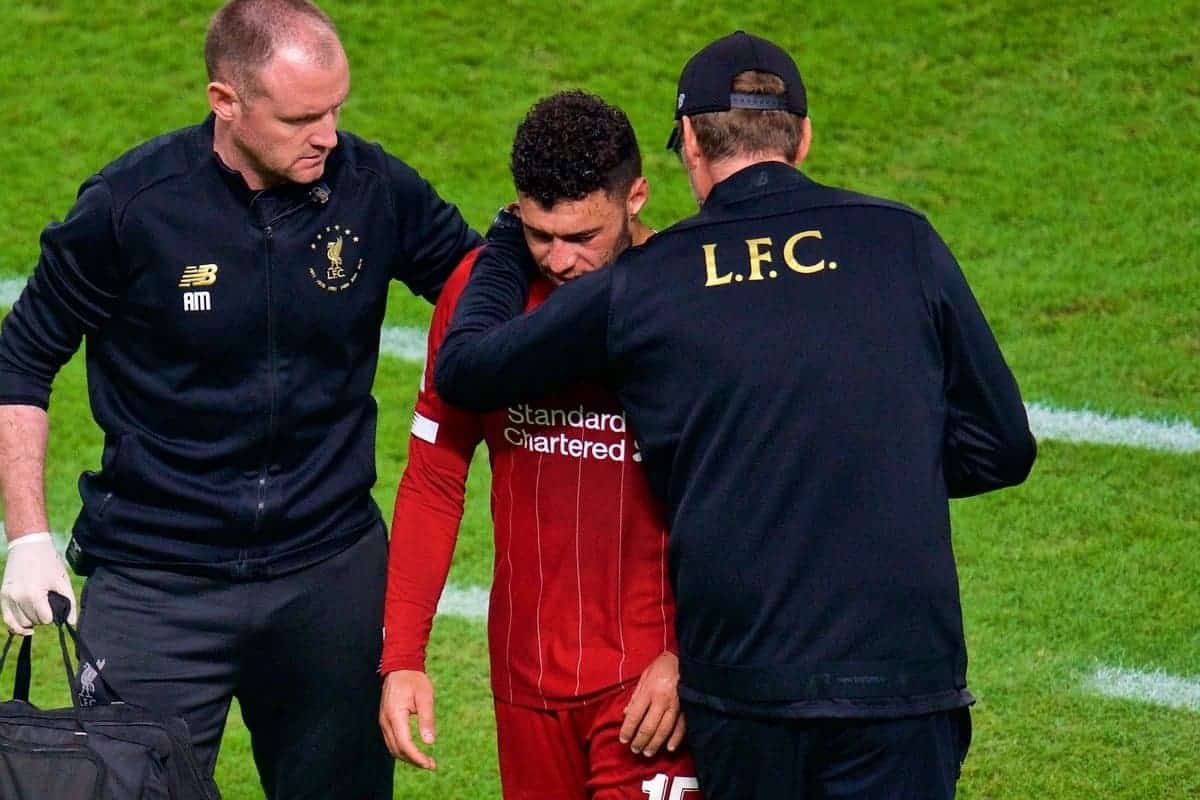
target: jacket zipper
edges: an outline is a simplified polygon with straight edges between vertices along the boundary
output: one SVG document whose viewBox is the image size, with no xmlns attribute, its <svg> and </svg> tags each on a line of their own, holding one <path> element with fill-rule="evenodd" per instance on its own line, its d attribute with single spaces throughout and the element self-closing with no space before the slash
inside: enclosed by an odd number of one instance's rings
<svg viewBox="0 0 1200 800">
<path fill-rule="evenodd" d="M 272 267 L 271 248 L 275 226 L 282 220 L 296 213 L 306 205 L 306 201 L 290 206 L 269 220 L 263 229 L 266 255 L 266 314 L 268 357 L 268 392 L 269 400 L 265 456 L 257 481 L 254 532 L 260 533 L 265 515 L 269 471 L 274 458 L 278 409 L 278 359 L 272 293 Z"/>
<path fill-rule="evenodd" d="M 266 315 L 268 358 L 268 412 L 264 460 L 257 482 L 255 518 L 253 530 L 256 534 L 260 532 L 265 514 L 267 477 L 274 452 L 278 389 L 277 362 L 272 295 L 271 254 L 271 245 L 273 237 L 273 224 L 275 220 L 270 220 L 264 228 L 265 245 Z"/>
</svg>

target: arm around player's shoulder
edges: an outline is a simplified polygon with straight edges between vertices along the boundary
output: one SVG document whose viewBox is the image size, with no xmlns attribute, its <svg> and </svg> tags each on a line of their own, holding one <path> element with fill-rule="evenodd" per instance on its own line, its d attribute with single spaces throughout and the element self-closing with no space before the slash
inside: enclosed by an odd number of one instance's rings
<svg viewBox="0 0 1200 800">
<path fill-rule="evenodd" d="M 602 269 L 585 275 L 556 289 L 551 296 L 532 311 L 522 314 L 529 282 L 528 265 L 519 252 L 492 242 L 481 252 L 444 342 L 435 372 L 437 391 L 451 403 L 476 411 L 487 411 L 558 389 L 584 378 L 594 377 L 608 366 L 607 335 L 612 269 Z"/>
</svg>

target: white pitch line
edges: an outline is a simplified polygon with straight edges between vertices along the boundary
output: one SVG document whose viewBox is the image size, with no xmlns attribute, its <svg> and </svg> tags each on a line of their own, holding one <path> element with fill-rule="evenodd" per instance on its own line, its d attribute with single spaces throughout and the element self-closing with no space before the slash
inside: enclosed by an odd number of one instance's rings
<svg viewBox="0 0 1200 800">
<path fill-rule="evenodd" d="M 0 279 L 0 306 L 6 308 L 10 308 L 16 301 L 27 282 L 27 278 L 11 278 L 7 279 Z"/>
<path fill-rule="evenodd" d="M 438 614 L 478 621 L 486 620 L 488 608 L 489 593 L 486 588 L 475 586 L 460 586 L 453 584 L 447 584 L 438 604 Z M 64 551 L 69 540 L 69 535 L 56 531 L 52 536 L 60 553 Z M 6 551 L 0 547 L 0 565 L 6 560 Z M 0 523 L 0 540 L 4 539 L 4 528 Z"/>
<path fill-rule="evenodd" d="M 1027 406 L 1031 427 L 1037 439 L 1119 446 L 1178 453 L 1200 453 L 1200 428 L 1186 419 L 1152 419 L 1136 416 L 1122 417 L 1093 411 L 1065 409 L 1031 401 Z M 385 326 L 381 332 L 380 349 L 382 354 L 415 363 L 423 363 L 426 353 L 426 332 L 425 328 L 406 326 Z M 0 307 L 11 307 L 25 284 L 25 278 L 0 279 Z"/>
<path fill-rule="evenodd" d="M 1028 403 L 1027 408 L 1032 429 L 1038 439 L 1051 439 L 1070 442 L 1126 446 L 1153 450 L 1184 453 L 1200 452 L 1200 428 L 1185 420 L 1166 420 L 1158 421 L 1137 417 L 1120 417 L 1084 410 L 1057 409 L 1040 403 Z"/>
<path fill-rule="evenodd" d="M 473 620 L 484 621 L 487 617 L 489 598 L 489 593 L 486 588 L 475 586 L 458 586 L 448 583 L 440 599 L 437 611 L 438 615 L 448 615 Z"/>
<path fill-rule="evenodd" d="M 1090 693 L 1112 698 L 1132 700 L 1172 708 L 1200 713 L 1200 680 L 1171 675 L 1160 670 L 1143 671 L 1103 665 L 1098 667 L 1084 682 L 1084 689 Z"/>
<path fill-rule="evenodd" d="M 421 363 L 425 360 L 427 349 L 427 332 L 425 328 L 397 326 L 385 326 L 381 332 L 380 347 L 381 353 L 407 361 Z"/>
<path fill-rule="evenodd" d="M 381 333 L 380 349 L 381 353 L 407 361 L 422 362 L 426 354 L 426 329 L 417 327 L 385 326 Z M 15 303 L 26 283 L 26 278 L 0 279 L 0 308 L 10 308 Z"/>
</svg>

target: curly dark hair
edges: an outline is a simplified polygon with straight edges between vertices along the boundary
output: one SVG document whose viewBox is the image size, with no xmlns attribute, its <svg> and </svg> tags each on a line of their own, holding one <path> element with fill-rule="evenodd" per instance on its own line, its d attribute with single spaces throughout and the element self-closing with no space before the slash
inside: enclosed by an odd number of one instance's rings
<svg viewBox="0 0 1200 800">
<path fill-rule="evenodd" d="M 634 131 L 625 113 L 596 96 L 577 90 L 559 92 L 535 103 L 518 127 L 512 149 L 510 166 L 517 192 L 535 199 L 544 208 L 549 209 L 561 200 L 578 200 L 601 188 L 610 196 L 625 192 L 642 173 L 641 154 Z"/>
</svg>

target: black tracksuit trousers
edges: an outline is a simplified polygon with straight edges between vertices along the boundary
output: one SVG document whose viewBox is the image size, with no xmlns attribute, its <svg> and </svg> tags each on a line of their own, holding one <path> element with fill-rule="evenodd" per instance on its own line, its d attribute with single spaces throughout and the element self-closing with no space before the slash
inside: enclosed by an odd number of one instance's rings
<svg viewBox="0 0 1200 800">
<path fill-rule="evenodd" d="M 377 722 L 381 683 L 376 671 L 380 659 L 387 541 L 381 524 L 339 554 L 304 569 L 271 579 L 237 580 L 134 567 L 100 564 L 88 580 L 82 595 L 81 635 L 102 665 L 102 676 L 125 701 L 186 720 L 197 758 L 211 776 L 231 700 L 238 698 L 265 794 L 269 800 L 391 800 L 393 762 L 385 748 Z M 86 666 L 82 672 L 84 702 L 104 702 L 102 682 L 89 681 Z"/>
<path fill-rule="evenodd" d="M 731 716 L 697 703 L 683 702 L 689 738 L 705 800 L 941 800 L 952 800 L 972 735 L 968 707 L 901 719 L 790 719 Z"/>
</svg>

